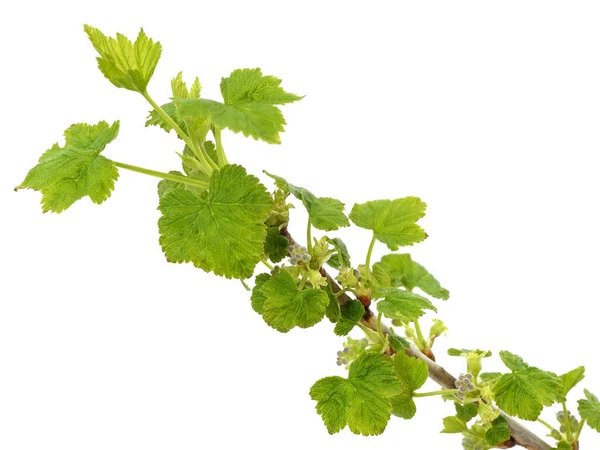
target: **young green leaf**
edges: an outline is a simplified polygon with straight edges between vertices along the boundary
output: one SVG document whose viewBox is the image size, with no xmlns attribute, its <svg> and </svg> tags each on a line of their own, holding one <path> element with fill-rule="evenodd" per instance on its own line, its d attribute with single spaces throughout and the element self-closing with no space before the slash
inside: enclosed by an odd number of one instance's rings
<svg viewBox="0 0 600 450">
<path fill-rule="evenodd" d="M 266 239 L 264 245 L 264 249 L 265 253 L 272 262 L 277 263 L 284 259 L 288 253 L 289 241 L 285 236 L 282 236 L 278 227 L 268 227 Z"/>
<path fill-rule="evenodd" d="M 507 420 L 503 416 L 499 416 L 491 422 L 492 427 L 486 431 L 486 440 L 490 445 L 495 446 L 510 439 L 511 434 L 509 429 Z"/>
<path fill-rule="evenodd" d="M 338 269 L 341 267 L 351 267 L 350 260 L 350 256 L 347 248 L 344 242 L 339 238 L 332 238 L 326 237 L 327 242 L 332 245 L 335 249 L 337 253 L 333 254 L 329 260 L 328 259 L 328 263 L 332 268 Z"/>
<path fill-rule="evenodd" d="M 563 384 L 565 398 L 569 391 L 574 387 L 581 381 L 585 378 L 585 366 L 580 366 L 560 376 L 561 380 Z"/>
<path fill-rule="evenodd" d="M 519 356 L 506 352 L 501 352 L 500 356 L 507 367 L 512 370 L 512 373 L 502 375 L 494 384 L 493 391 L 497 405 L 510 415 L 519 417 L 525 420 L 536 420 L 540 414 L 544 406 L 550 406 L 564 397 L 563 386 L 561 379 L 553 373 L 540 370 L 525 363 Z"/>
<path fill-rule="evenodd" d="M 142 28 L 133 44 L 125 35 L 117 33 L 116 38 L 107 37 L 98 29 L 85 24 L 84 29 L 95 49 L 101 56 L 97 58 L 99 69 L 110 82 L 116 86 L 144 94 L 161 55 L 162 47 L 160 43 L 148 38 Z"/>
<path fill-rule="evenodd" d="M 421 265 L 414 261 L 409 254 L 391 254 L 383 257 L 380 262 L 376 263 L 373 268 L 373 272 L 380 269 L 387 274 L 390 280 L 390 287 L 403 287 L 410 291 L 417 287 L 433 297 L 447 300 L 449 297 L 449 291 L 441 286 L 439 282 Z"/>
<path fill-rule="evenodd" d="M 578 411 L 582 419 L 593 429 L 600 433 L 600 400 L 596 396 L 586 389 L 584 389 L 585 399 L 578 400 Z"/>
<path fill-rule="evenodd" d="M 200 98 L 201 86 L 199 79 L 196 77 L 189 91 L 187 85 L 183 80 L 182 72 L 179 72 L 177 76 L 171 81 L 172 97 L 185 99 L 190 98 Z M 154 108 L 149 112 L 145 126 L 159 126 L 168 133 L 172 128 L 158 113 Z M 189 134 L 191 130 L 187 130 L 187 125 L 184 120 L 180 120 L 177 114 L 177 110 L 174 102 L 170 102 L 161 106 L 164 112 L 175 121 L 182 130 Z M 192 125 L 196 125 L 196 127 L 205 122 L 205 118 L 197 121 L 192 121 Z M 206 131 L 209 131 L 207 126 Z"/>
<path fill-rule="evenodd" d="M 323 319 L 329 299 L 324 291 L 317 289 L 307 289 L 299 291 L 294 278 L 286 271 L 282 271 L 275 275 L 262 286 L 261 290 L 266 297 L 264 303 L 263 318 L 268 325 L 281 332 L 287 332 L 295 327 L 306 328 L 311 327 Z"/>
<path fill-rule="evenodd" d="M 391 405 L 389 397 L 400 392 L 402 388 L 399 384 L 394 368 L 389 359 L 379 353 L 367 352 L 361 356 L 350 365 L 349 373 L 347 379 L 339 377 L 327 377 L 317 381 L 311 388 L 310 393 L 311 398 L 317 402 L 316 409 L 321 416 L 330 434 L 337 433 L 347 425 L 353 433 L 367 436 L 381 434 L 385 429 L 391 415 Z"/>
<path fill-rule="evenodd" d="M 395 334 L 392 328 L 390 328 L 390 332 L 387 337 L 390 346 L 393 350 L 397 352 L 401 352 L 411 347 L 411 343 L 401 336 Z"/>
<path fill-rule="evenodd" d="M 357 226 L 372 230 L 376 238 L 387 245 L 391 251 L 395 251 L 401 246 L 411 245 L 424 240 L 427 236 L 425 231 L 415 223 L 425 215 L 426 204 L 416 197 L 406 197 L 393 200 L 376 200 L 354 205 L 349 217 Z"/>
<path fill-rule="evenodd" d="M 193 262 L 195 266 L 228 278 L 247 278 L 252 275 L 255 267 L 263 256 L 266 233 L 264 222 L 268 216 L 272 201 L 264 186 L 253 176 L 247 174 L 243 167 L 235 165 L 228 165 L 214 172 L 210 180 L 208 192 L 197 193 L 179 188 L 172 191 L 161 199 L 159 206 L 162 216 L 159 221 L 160 243 L 169 262 Z"/>
<path fill-rule="evenodd" d="M 265 171 L 265 174 L 274 179 L 277 187 L 287 193 L 291 193 L 303 203 L 308 213 L 311 224 L 316 228 L 321 230 L 330 231 L 336 230 L 341 227 L 349 226 L 349 220 L 344 213 L 344 203 L 338 200 L 326 197 L 317 197 L 309 191 L 305 189 L 289 183 L 281 177 L 269 173 Z"/>
<path fill-rule="evenodd" d="M 271 275 L 267 273 L 263 273 L 256 276 L 255 281 L 255 285 L 252 291 L 251 298 L 251 305 L 254 311 L 261 315 L 263 314 L 264 310 L 264 303 L 266 299 L 266 295 L 262 292 L 262 288 L 265 283 L 271 279 Z"/>
<path fill-rule="evenodd" d="M 475 404 L 471 403 L 467 403 L 463 405 L 459 403 L 455 402 L 456 417 L 467 424 L 471 420 L 478 415 L 478 408 Z"/>
<path fill-rule="evenodd" d="M 346 336 L 363 316 L 365 311 L 361 302 L 357 300 L 350 300 L 340 307 L 341 318 L 335 326 L 334 329 L 334 333 L 339 336 Z"/>
<path fill-rule="evenodd" d="M 21 188 L 30 188 L 42 192 L 42 212 L 52 211 L 58 213 L 67 209 L 76 201 L 88 195 L 94 203 L 100 204 L 105 201 L 111 194 L 118 176 L 117 169 L 112 161 L 100 155 L 106 145 L 116 138 L 119 130 L 119 121 L 114 122 L 110 127 L 104 120 L 95 125 L 90 125 L 81 123 L 73 125 L 64 132 L 66 140 L 64 148 L 55 144 L 41 156 L 37 165 L 31 169 L 17 190 Z"/>
<path fill-rule="evenodd" d="M 394 289 L 386 290 L 378 289 L 375 295 L 384 297 L 384 299 L 379 301 L 377 305 L 378 311 L 382 313 L 386 318 L 408 321 L 416 320 L 423 315 L 426 309 L 438 311 L 429 300 L 417 294 L 399 289 Z"/>
<path fill-rule="evenodd" d="M 443 418 L 444 429 L 440 433 L 462 433 L 468 430 L 466 423 L 455 416 L 450 416 Z"/>
<path fill-rule="evenodd" d="M 263 76 L 259 68 L 255 69 L 239 69 L 231 73 L 229 77 L 221 79 L 221 92 L 225 103 L 204 99 L 191 99 L 175 100 L 178 115 L 182 118 L 191 118 L 198 117 L 209 118 L 219 129 L 227 128 L 235 132 L 241 132 L 246 136 L 251 136 L 256 139 L 260 139 L 268 143 L 279 144 L 280 140 L 279 132 L 284 131 L 285 120 L 279 108 L 275 106 L 299 100 L 303 98 L 286 92 L 279 86 L 282 81 L 272 76 Z"/>
<path fill-rule="evenodd" d="M 393 360 L 394 366 L 402 387 L 402 393 L 391 398 L 392 406 L 392 413 L 397 416 L 406 419 L 412 418 L 416 412 L 416 406 L 413 399 L 413 393 L 425 383 L 428 377 L 428 371 L 427 364 L 420 359 L 408 356 L 404 351 L 399 351 L 394 355 Z"/>
</svg>

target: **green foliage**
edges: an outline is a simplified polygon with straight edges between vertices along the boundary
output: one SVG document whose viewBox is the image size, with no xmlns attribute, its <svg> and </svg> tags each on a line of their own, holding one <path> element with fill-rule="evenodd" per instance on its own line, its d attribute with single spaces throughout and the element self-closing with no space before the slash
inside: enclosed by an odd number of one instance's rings
<svg viewBox="0 0 600 450">
<path fill-rule="evenodd" d="M 221 81 L 221 92 L 224 103 L 206 99 L 174 99 L 178 116 L 183 119 L 201 117 L 209 119 L 218 128 L 227 128 L 236 133 L 241 132 L 245 135 L 273 144 L 280 144 L 279 132 L 284 131 L 285 120 L 279 108 L 275 106 L 297 101 L 303 98 L 286 92 L 279 86 L 282 81 L 272 76 L 263 76 L 261 70 L 257 69 L 237 69 Z"/>
<path fill-rule="evenodd" d="M 113 162 L 101 155 L 106 145 L 115 139 L 119 130 L 119 121 L 114 122 L 110 127 L 107 122 L 102 121 L 95 125 L 81 124 L 72 125 L 64 133 L 66 141 L 64 147 L 55 144 L 41 156 L 37 165 L 31 169 L 21 184 L 16 189 L 29 188 L 42 192 L 42 208 L 43 212 L 51 211 L 59 213 L 67 209 L 76 201 L 87 195 L 95 203 L 99 204 L 105 201 L 111 194 L 118 176 L 118 172 Z"/>
<path fill-rule="evenodd" d="M 344 204 L 338 200 L 326 197 L 317 197 L 309 191 L 305 189 L 289 183 L 281 177 L 269 173 L 265 171 L 267 175 L 274 179 L 277 187 L 285 192 L 294 195 L 297 199 L 301 200 L 308 213 L 311 224 L 316 228 L 321 230 L 330 231 L 336 230 L 341 227 L 349 226 L 348 218 L 344 215 Z M 339 246 L 344 244 L 339 241 L 333 246 Z M 349 261 L 349 256 L 347 253 L 341 257 L 348 256 Z"/>
<path fill-rule="evenodd" d="M 394 367 L 387 357 L 377 353 L 366 353 L 350 365 L 349 373 L 347 379 L 335 376 L 323 378 L 315 383 L 310 390 L 310 395 L 313 400 L 317 401 L 316 410 L 321 415 L 329 434 L 337 433 L 347 425 L 353 433 L 367 436 L 382 434 L 391 416 L 391 408 L 390 398 L 395 394 L 401 393 L 402 387 L 399 383 Z"/>
<path fill-rule="evenodd" d="M 578 411 L 582 419 L 593 429 L 600 433 L 600 400 L 596 396 L 586 389 L 584 391 L 585 399 L 578 400 Z"/>
<path fill-rule="evenodd" d="M 201 98 L 202 87 L 197 76 L 189 88 L 180 71 L 171 81 L 172 101 L 159 106 L 146 91 L 163 49 L 141 30 L 134 42 L 120 34 L 110 38 L 87 24 L 84 29 L 98 54 L 98 67 L 113 85 L 140 93 L 152 108 L 145 124 L 176 132 L 183 145 L 178 156 L 182 169 L 162 172 L 109 160 L 100 153 L 118 135 L 119 123 L 74 124 L 65 131 L 65 146 L 54 145 L 44 153 L 18 188 L 29 188 L 42 192 L 42 211 L 61 212 L 86 195 L 95 203 L 103 203 L 111 194 L 120 168 L 160 178 L 157 189 L 161 216 L 158 223 L 160 244 L 169 262 L 189 262 L 206 271 L 229 278 L 244 280 L 255 274 L 257 264 L 264 263 L 270 272 L 257 275 L 250 297 L 251 307 L 273 328 L 285 334 L 292 329 L 313 327 L 327 315 L 337 336 L 345 336 L 352 332 L 364 333 L 362 338 L 347 337 L 343 350 L 338 352 L 337 364 L 348 369 L 348 377 L 325 377 L 314 384 L 309 393 L 330 434 L 347 427 L 355 434 L 381 435 L 392 415 L 409 420 L 416 414 L 415 398 L 436 395 L 455 402 L 456 415 L 443 418 L 444 433 L 459 433 L 465 450 L 487 450 L 499 446 L 511 436 L 506 414 L 535 421 L 544 407 L 560 401 L 564 409 L 556 415 L 560 427 L 551 431 L 559 450 L 574 449 L 584 422 L 600 433 L 600 401 L 588 390 L 578 404 L 581 421 L 566 410 L 566 396 L 585 376 L 583 365 L 560 376 L 528 365 L 520 356 L 504 351 L 499 356 L 511 373 L 481 373 L 483 359 L 492 356 L 490 351 L 450 348 L 447 354 L 466 358 L 467 373 L 460 373 L 455 383 L 456 389 L 417 393 L 429 376 L 438 381 L 444 370 L 409 355 L 418 350 L 384 323 L 382 316 L 392 320 L 416 346 L 433 358 L 432 344 L 448 329 L 442 321 L 434 318 L 428 335 L 423 335 L 417 320 L 428 310 L 437 311 L 429 299 L 415 292 L 415 288 L 434 298 L 447 300 L 450 292 L 408 254 L 388 254 L 371 267 L 371 256 L 376 239 L 393 251 L 424 240 L 428 235 L 417 223 L 425 215 L 426 203 L 415 197 L 371 201 L 354 205 L 348 217 L 342 200 L 319 196 L 268 172 L 278 189 L 271 193 L 241 166 L 228 163 L 220 133 L 225 128 L 269 143 L 278 144 L 286 122 L 278 106 L 297 101 L 302 97 L 284 91 L 278 78 L 263 75 L 260 69 L 237 69 L 220 82 L 222 102 Z M 373 233 L 365 263 L 352 267 L 349 249 L 339 237 L 324 235 L 312 238 L 313 228 L 331 233 L 352 223 Z M 308 213 L 306 248 L 289 236 L 290 194 L 302 203 Z M 325 263 L 338 273 L 324 273 Z M 377 302 L 378 316 L 372 302 Z"/>
<path fill-rule="evenodd" d="M 317 289 L 311 289 L 299 290 L 293 277 L 286 271 L 282 271 L 265 282 L 261 289 L 265 297 L 263 311 L 263 317 L 266 323 L 277 330 L 285 333 L 295 327 L 306 328 L 311 327 L 323 319 L 329 299 L 324 291 Z"/>
<path fill-rule="evenodd" d="M 252 290 L 251 299 L 251 304 L 254 311 L 261 315 L 263 314 L 264 310 L 264 304 L 266 299 L 266 295 L 262 292 L 262 288 L 265 283 L 271 279 L 271 274 L 263 273 L 256 276 L 255 281 L 255 285 Z"/>
<path fill-rule="evenodd" d="M 84 29 L 95 49 L 101 55 L 97 59 L 99 69 L 108 80 L 117 87 L 123 88 L 145 94 L 148 83 L 153 74 L 162 52 L 162 45 L 147 37 L 142 28 L 134 43 L 118 32 L 115 38 L 107 37 L 99 30 L 85 24 Z"/>
<path fill-rule="evenodd" d="M 376 238 L 387 245 L 389 249 L 395 251 L 401 246 L 413 245 L 415 243 L 423 241 L 427 236 L 425 232 L 416 222 L 425 215 L 426 204 L 416 197 L 407 197 L 393 200 L 376 200 L 354 205 L 349 217 L 357 226 L 372 230 Z"/>
<path fill-rule="evenodd" d="M 560 376 L 560 378 L 563 384 L 564 394 L 565 396 L 570 392 L 572 388 L 576 386 L 579 382 L 583 380 L 585 376 L 585 366 L 580 366 Z"/>
<path fill-rule="evenodd" d="M 340 306 L 340 312 L 341 316 L 334 329 L 334 333 L 339 336 L 345 336 L 352 330 L 359 320 L 363 317 L 365 310 L 360 301 L 356 300 L 351 300 Z"/>
<path fill-rule="evenodd" d="M 491 424 L 491 428 L 487 430 L 486 435 L 486 440 L 490 445 L 495 446 L 510 439 L 510 431 L 507 420 L 503 416 L 498 416 Z"/>
<path fill-rule="evenodd" d="M 528 365 L 519 356 L 504 351 L 499 354 L 506 366 L 511 369 L 512 373 L 502 375 L 494 384 L 493 391 L 497 405 L 509 414 L 527 420 L 536 420 L 540 414 L 544 406 L 550 406 L 564 397 L 563 385 L 561 379 L 556 375 Z"/>
<path fill-rule="evenodd" d="M 162 216 L 159 220 L 160 243 L 168 261 L 177 263 L 190 262 L 206 271 L 212 271 L 217 275 L 233 278 L 247 278 L 253 275 L 255 265 L 262 259 L 266 234 L 265 222 L 272 204 L 272 200 L 257 178 L 247 174 L 243 167 L 235 165 L 229 165 L 213 173 L 208 192 L 197 193 L 179 188 L 174 189 L 161 199 L 159 206 Z"/>
<path fill-rule="evenodd" d="M 449 297 L 449 291 L 441 286 L 439 282 L 421 265 L 413 261 L 409 254 L 390 254 L 383 257 L 380 262 L 376 263 L 373 268 L 374 272 L 380 270 L 388 276 L 389 284 L 380 286 L 387 288 L 403 287 L 411 292 L 416 287 L 433 297 L 447 300 Z"/>
<path fill-rule="evenodd" d="M 428 377 L 428 371 L 427 364 L 420 359 L 408 356 L 404 351 L 398 351 L 393 358 L 393 363 L 402 387 L 402 392 L 391 398 L 392 408 L 392 413 L 396 416 L 406 419 L 410 419 L 416 414 L 416 406 L 413 397 L 413 393 L 425 383 Z"/>
<path fill-rule="evenodd" d="M 383 296 L 383 300 L 380 300 L 377 305 L 378 311 L 382 313 L 386 317 L 390 319 L 396 319 L 406 321 L 416 320 L 423 315 L 426 309 L 437 311 L 429 300 L 417 294 L 399 289 L 392 289 L 388 290 L 377 290 L 377 296 Z"/>
<path fill-rule="evenodd" d="M 282 236 L 278 227 L 268 227 L 267 233 L 264 245 L 264 251 L 268 258 L 273 262 L 278 263 L 286 257 L 288 250 L 289 245 L 289 241 L 286 237 Z"/>
</svg>

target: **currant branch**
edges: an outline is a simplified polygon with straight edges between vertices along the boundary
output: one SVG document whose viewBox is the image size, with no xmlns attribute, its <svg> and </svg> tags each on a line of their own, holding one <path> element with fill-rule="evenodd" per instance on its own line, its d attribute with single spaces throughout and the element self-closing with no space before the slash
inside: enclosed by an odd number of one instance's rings
<svg viewBox="0 0 600 450">
<path fill-rule="evenodd" d="M 42 192 L 42 211 L 62 212 L 84 196 L 99 204 L 110 197 L 121 168 L 158 178 L 160 244 L 169 263 L 190 262 L 207 272 L 243 281 L 253 276 L 261 261 L 269 270 L 256 276 L 250 304 L 269 326 L 283 333 L 296 328 L 309 328 L 327 318 L 334 326 L 334 334 L 348 338 L 336 362 L 348 370 L 347 378 L 336 376 L 321 378 L 309 390 L 329 434 L 337 433 L 347 426 L 354 434 L 375 435 L 383 433 L 392 415 L 408 420 L 416 414 L 415 398 L 437 396 L 453 403 L 457 414 L 443 418 L 443 432 L 461 434 L 465 450 L 482 450 L 520 446 L 532 450 L 576 450 L 584 424 L 600 433 L 600 400 L 589 391 L 578 402 L 579 419 L 566 408 L 567 394 L 585 377 L 583 366 L 561 375 L 531 366 L 513 352 L 501 351 L 499 356 L 509 373 L 482 373 L 483 360 L 491 356 L 489 350 L 449 349 L 448 355 L 466 359 L 466 371 L 456 378 L 435 361 L 433 342 L 448 330 L 441 320 L 434 319 L 427 335 L 419 319 L 438 310 L 431 299 L 448 300 L 449 292 L 420 264 L 408 254 L 395 252 L 428 238 L 418 222 L 425 214 L 426 204 L 415 196 L 355 204 L 347 216 L 342 201 L 320 196 L 265 171 L 277 187 L 272 193 L 240 165 L 230 164 L 224 149 L 222 133 L 225 129 L 278 145 L 285 121 L 278 105 L 299 101 L 302 97 L 283 91 L 280 80 L 257 69 L 238 69 L 221 81 L 222 102 L 201 98 L 201 85 L 197 77 L 189 89 L 180 73 L 171 81 L 172 101 L 163 105 L 154 102 L 147 89 L 163 49 L 141 30 L 134 43 L 121 34 L 111 39 L 87 24 L 84 29 L 98 53 L 98 69 L 114 85 L 140 94 L 152 107 L 145 126 L 159 126 L 167 132 L 175 131 L 183 146 L 180 171 L 162 172 L 106 159 L 101 153 L 117 136 L 120 123 L 74 124 L 65 131 L 65 146 L 54 145 L 46 151 L 17 188 L 29 188 Z M 334 236 L 313 237 L 313 230 L 332 232 L 352 224 L 371 232 L 365 264 L 353 265 L 345 242 Z M 290 196 L 298 200 L 307 211 L 306 247 L 298 244 L 288 232 Z M 536 420 L 545 425 L 556 442 L 553 448 L 514 419 Z M 545 407 L 560 405 L 556 427 L 539 417 Z M 384 244 L 392 252 L 372 264 L 374 246 Z M 429 377 L 443 389 L 429 392 L 418 391 Z M 364 333 L 360 340 L 348 336 L 355 331 Z M 329 274 L 326 265 L 338 273 Z"/>
</svg>

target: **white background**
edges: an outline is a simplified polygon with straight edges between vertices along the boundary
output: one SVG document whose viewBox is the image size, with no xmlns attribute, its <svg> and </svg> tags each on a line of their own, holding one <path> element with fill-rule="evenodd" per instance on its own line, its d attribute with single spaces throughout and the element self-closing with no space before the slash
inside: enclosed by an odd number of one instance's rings
<svg viewBox="0 0 600 450">
<path fill-rule="evenodd" d="M 122 171 L 113 196 L 100 207 L 85 199 L 60 215 L 41 213 L 39 192 L 11 190 L 71 123 L 121 120 L 121 134 L 104 153 L 115 160 L 166 171 L 177 168 L 180 141 L 158 129 L 143 129 L 147 106 L 140 95 L 113 87 L 96 68 L 95 53 L 81 29 L 86 22 L 111 35 L 118 31 L 134 37 L 140 27 L 164 45 L 163 56 L 148 90 L 161 104 L 169 98 L 169 80 L 181 69 L 188 80 L 200 76 L 206 97 L 219 99 L 219 79 L 239 67 L 258 67 L 283 79 L 284 88 L 307 98 L 283 109 L 288 122 L 280 147 L 225 133 L 225 144 L 230 160 L 261 176 L 265 168 L 321 195 L 339 198 L 350 208 L 354 202 L 416 195 L 428 202 L 428 214 L 421 222 L 431 237 L 409 251 L 451 291 L 451 301 L 437 305 L 451 332 L 435 346 L 439 361 L 457 375 L 464 363 L 444 355 L 448 346 L 514 350 L 533 365 L 560 373 L 585 363 L 587 379 L 573 391 L 572 409 L 584 386 L 600 396 L 600 367 L 597 346 L 600 231 L 598 161 L 600 110 L 600 6 L 594 1 L 290 2 L 241 1 L 117 2 L 21 2 L 5 4 L 0 18 L 2 129 L 0 176 L 2 256 L 0 319 L 0 449 L 192 449 L 258 445 L 263 449 L 358 448 L 373 445 L 395 448 L 460 448 L 459 437 L 439 434 L 442 418 L 454 408 L 436 398 L 419 399 L 417 417 L 411 422 L 393 418 L 383 436 L 368 438 L 352 435 L 348 430 L 329 436 L 307 393 L 319 377 L 344 373 L 334 363 L 342 343 L 326 320 L 312 329 L 281 334 L 271 329 L 250 309 L 249 296 L 238 282 L 217 278 L 187 265 L 167 264 L 157 242 L 156 179 Z M 356 263 L 363 260 L 370 237 L 363 229 L 337 233 L 347 241 Z M 586 428 L 581 449 L 600 448 L 600 435 Z M 302 239 L 306 215 L 294 210 L 292 232 Z M 488 370 L 501 369 L 496 358 L 485 365 Z M 385 253 L 379 245 L 374 260 Z"/>
</svg>

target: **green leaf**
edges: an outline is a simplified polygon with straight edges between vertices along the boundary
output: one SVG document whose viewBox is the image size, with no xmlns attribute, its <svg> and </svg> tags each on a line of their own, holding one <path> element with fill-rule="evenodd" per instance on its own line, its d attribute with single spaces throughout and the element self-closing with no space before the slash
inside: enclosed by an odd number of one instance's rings
<svg viewBox="0 0 600 450">
<path fill-rule="evenodd" d="M 266 298 L 264 304 L 263 318 L 268 325 L 281 332 L 287 332 L 295 327 L 306 328 L 310 327 L 321 321 L 325 314 L 325 310 L 330 300 L 324 291 L 317 289 L 307 289 L 299 291 L 294 278 L 286 271 L 281 271 L 264 284 L 261 289 Z"/>
<path fill-rule="evenodd" d="M 503 350 L 500 355 L 505 365 L 511 369 L 512 373 L 502 375 L 494 384 L 493 391 L 497 405 L 511 416 L 515 416 L 527 420 L 536 420 L 540 414 L 544 406 L 550 406 L 564 397 L 563 387 L 561 379 L 556 375 L 528 365 L 518 356 Z"/>
<path fill-rule="evenodd" d="M 376 200 L 354 205 L 349 217 L 357 226 L 372 230 L 376 238 L 387 245 L 393 251 L 398 250 L 399 246 L 407 246 L 424 240 L 427 236 L 425 231 L 415 223 L 425 215 L 426 204 L 416 197 L 406 197 L 393 200 Z"/>
<path fill-rule="evenodd" d="M 400 336 L 393 333 L 391 328 L 390 330 L 390 334 L 388 334 L 388 341 L 392 349 L 397 352 L 400 352 L 411 347 L 410 343 L 404 338 Z"/>
<path fill-rule="evenodd" d="M 464 421 L 460 420 L 457 416 L 451 416 L 443 418 L 444 429 L 440 432 L 445 433 L 462 433 L 467 431 L 468 429 Z"/>
<path fill-rule="evenodd" d="M 578 400 L 578 411 L 582 419 L 593 429 L 600 433 L 600 402 L 596 396 L 586 389 L 584 389 L 584 393 L 587 399 Z"/>
<path fill-rule="evenodd" d="M 97 59 L 99 69 L 110 82 L 116 86 L 144 94 L 161 55 L 162 47 L 159 42 L 154 43 L 152 39 L 148 38 L 142 28 L 133 44 L 125 35 L 117 33 L 116 38 L 107 37 L 99 30 L 88 25 L 84 25 L 84 30 L 87 34 L 93 46 L 100 55 Z"/>
<path fill-rule="evenodd" d="M 580 366 L 560 376 L 561 380 L 563 384 L 565 398 L 569 391 L 574 387 L 581 381 L 585 378 L 585 366 Z"/>
<path fill-rule="evenodd" d="M 338 432 L 347 425 L 353 433 L 367 436 L 381 434 L 385 429 L 391 415 L 391 405 L 389 397 L 401 391 L 394 368 L 389 359 L 379 353 L 367 352 L 361 356 L 350 365 L 348 378 L 334 377 L 323 378 L 315 383 L 310 390 L 310 397 L 317 402 L 316 409 L 321 416 L 330 434 Z"/>
<path fill-rule="evenodd" d="M 436 338 L 440 336 L 448 330 L 447 326 L 440 320 L 438 319 L 433 319 L 433 324 L 430 329 L 429 334 L 429 340 L 431 341 Z"/>
<path fill-rule="evenodd" d="M 264 171 L 265 174 L 274 179 L 277 187 L 287 193 L 291 193 L 303 203 L 308 213 L 311 224 L 316 228 L 321 230 L 330 231 L 336 230 L 341 227 L 349 226 L 349 222 L 344 213 L 344 203 L 338 200 L 326 197 L 317 197 L 309 191 L 305 189 L 289 183 L 283 178 Z"/>
<path fill-rule="evenodd" d="M 416 406 L 413 399 L 413 393 L 425 383 L 428 377 L 428 371 L 427 364 L 420 359 L 408 356 L 404 351 L 398 351 L 393 358 L 394 367 L 402 387 L 402 393 L 396 396 L 391 399 L 393 408 L 392 413 L 397 416 L 406 419 L 412 418 L 416 412 Z"/>
<path fill-rule="evenodd" d="M 344 242 L 339 238 L 332 238 L 326 237 L 327 242 L 333 246 L 337 252 L 328 260 L 328 264 L 333 268 L 338 269 L 341 267 L 351 267 L 350 256 L 347 248 Z"/>
<path fill-rule="evenodd" d="M 256 276 L 255 281 L 255 285 L 252 291 L 251 298 L 251 305 L 254 311 L 261 315 L 263 314 L 264 310 L 264 303 L 266 299 L 266 295 L 262 292 L 262 288 L 265 283 L 271 279 L 271 275 L 267 273 L 263 273 Z"/>
<path fill-rule="evenodd" d="M 272 201 L 264 186 L 254 176 L 248 175 L 243 167 L 236 165 L 227 165 L 219 170 L 215 170 L 210 180 L 208 191 L 197 193 L 182 189 L 175 189 L 161 199 L 159 206 L 162 216 L 159 220 L 160 244 L 169 262 L 192 262 L 195 266 L 228 278 L 247 278 L 252 276 L 255 266 L 262 259 L 266 234 L 265 221 L 272 205 Z"/>
<path fill-rule="evenodd" d="M 504 364 L 508 368 L 512 371 L 517 371 L 528 368 L 530 366 L 522 360 L 524 359 L 519 356 L 511 353 L 507 351 L 500 351 L 500 357 Z"/>
<path fill-rule="evenodd" d="M 511 434 L 509 429 L 507 420 L 503 416 L 499 416 L 491 423 L 492 427 L 486 433 L 486 439 L 489 444 L 495 446 L 510 439 Z"/>
<path fill-rule="evenodd" d="M 365 311 L 361 302 L 357 300 L 351 300 L 340 306 L 341 318 L 335 326 L 334 329 L 334 333 L 339 336 L 346 336 L 363 316 Z"/>
<path fill-rule="evenodd" d="M 106 145 L 116 138 L 119 130 L 119 122 L 115 121 L 110 127 L 104 120 L 95 125 L 81 124 L 72 125 L 64 133 L 66 140 L 64 148 L 55 144 L 41 156 L 37 165 L 31 169 L 17 190 L 21 188 L 30 188 L 42 192 L 42 212 L 52 211 L 58 213 L 67 209 L 76 201 L 87 195 L 96 205 L 104 202 L 111 194 L 118 176 L 117 169 L 112 161 L 100 155 Z"/>
<path fill-rule="evenodd" d="M 557 447 L 555 447 L 555 450 L 573 450 L 573 446 L 567 442 L 565 441 L 561 441 L 557 443 Z"/>
<path fill-rule="evenodd" d="M 377 305 L 378 311 L 388 318 L 409 321 L 415 320 L 423 315 L 426 309 L 438 311 L 429 300 L 417 294 L 399 289 L 385 290 L 377 289 L 376 296 L 384 296 L 384 299 L 379 301 Z"/>
<path fill-rule="evenodd" d="M 463 405 L 459 403 L 455 402 L 456 417 L 467 424 L 471 420 L 478 415 L 478 408 L 475 404 L 471 403 L 466 403 L 468 404 Z"/>
<path fill-rule="evenodd" d="M 389 276 L 390 284 L 388 287 L 403 287 L 410 291 L 417 287 L 433 297 L 447 300 L 449 297 L 449 291 L 441 286 L 439 282 L 421 265 L 413 261 L 409 254 L 391 254 L 383 257 L 380 262 L 376 263 L 373 268 L 374 273 L 376 269 L 382 270 Z"/>
<path fill-rule="evenodd" d="M 264 245 L 264 252 L 272 262 L 277 263 L 284 259 L 288 253 L 289 241 L 286 237 L 282 236 L 278 227 L 268 227 L 266 239 Z"/>
<path fill-rule="evenodd" d="M 171 81 L 172 97 L 184 99 L 193 98 L 200 98 L 201 86 L 199 79 L 196 77 L 189 91 L 187 85 L 183 80 L 182 72 L 179 72 L 177 76 Z M 182 130 L 188 134 L 190 133 L 184 120 L 180 120 L 177 114 L 177 109 L 174 102 L 170 102 L 161 106 L 164 112 L 173 119 Z M 158 114 L 156 110 L 150 110 L 145 126 L 159 126 L 167 132 L 171 131 L 172 127 Z M 199 122 L 194 122 L 194 125 L 199 125 L 206 120 L 202 118 Z"/>
<path fill-rule="evenodd" d="M 271 76 L 263 76 L 260 69 L 240 69 L 235 71 L 227 78 L 223 78 L 221 82 L 221 92 L 225 103 L 204 99 L 176 99 L 177 111 L 181 118 L 192 118 L 196 117 L 207 118 L 220 129 L 227 128 L 235 132 L 241 132 L 246 136 L 251 136 L 269 143 L 278 144 L 280 140 L 279 132 L 283 131 L 286 123 L 280 110 L 276 105 L 294 102 L 303 98 L 293 94 L 287 93 L 280 87 L 281 80 Z"/>
</svg>

